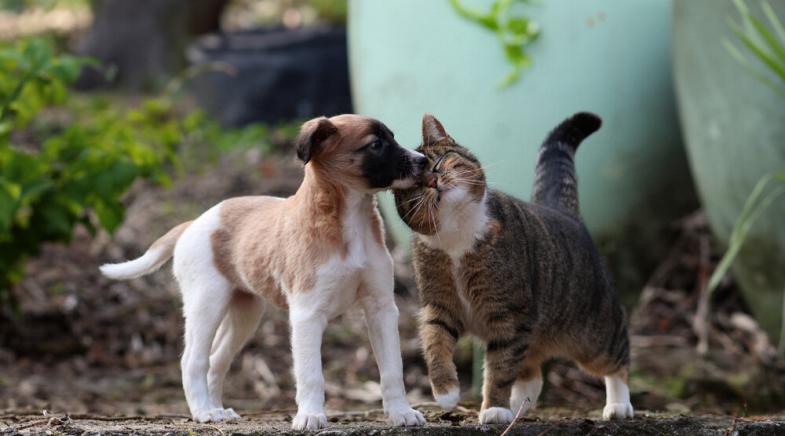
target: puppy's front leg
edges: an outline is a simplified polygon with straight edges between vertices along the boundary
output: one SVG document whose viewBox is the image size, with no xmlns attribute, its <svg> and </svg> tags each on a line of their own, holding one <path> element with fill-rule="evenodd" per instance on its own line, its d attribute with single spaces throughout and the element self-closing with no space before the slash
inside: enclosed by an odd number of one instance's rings
<svg viewBox="0 0 785 436">
<path fill-rule="evenodd" d="M 292 428 L 296 430 L 316 430 L 327 426 L 327 420 L 324 411 L 324 379 L 322 370 L 321 349 L 322 338 L 328 320 L 325 315 L 316 310 L 300 310 L 293 306 L 290 311 L 291 335 L 291 342 L 294 364 L 294 372 L 296 384 L 296 400 L 298 407 L 298 411 L 292 423 Z"/>
<path fill-rule="evenodd" d="M 370 283 L 362 302 L 368 328 L 371 345 L 379 368 L 383 399 L 383 406 L 391 424 L 397 426 L 409 426 L 424 425 L 426 421 L 420 412 L 412 409 L 407 399 L 403 379 L 402 361 L 398 325 L 398 310 L 395 304 L 393 293 L 392 273 L 390 270 L 389 286 L 370 288 Z"/>
</svg>

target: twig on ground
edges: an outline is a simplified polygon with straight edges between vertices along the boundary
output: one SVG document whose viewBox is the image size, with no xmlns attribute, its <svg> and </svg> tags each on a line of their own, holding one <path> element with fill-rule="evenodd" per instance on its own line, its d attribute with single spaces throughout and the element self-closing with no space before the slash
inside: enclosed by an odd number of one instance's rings
<svg viewBox="0 0 785 436">
<path fill-rule="evenodd" d="M 531 402 L 530 398 L 526 397 L 521 403 L 513 419 L 507 427 L 500 435 L 501 436 L 505 436 L 510 430 L 514 425 L 519 418 L 524 406 L 526 404 Z"/>
<path fill-rule="evenodd" d="M 204 425 L 207 427 L 216 430 L 221 436 L 225 436 L 225 433 L 219 428 L 215 426 L 211 425 Z"/>
</svg>

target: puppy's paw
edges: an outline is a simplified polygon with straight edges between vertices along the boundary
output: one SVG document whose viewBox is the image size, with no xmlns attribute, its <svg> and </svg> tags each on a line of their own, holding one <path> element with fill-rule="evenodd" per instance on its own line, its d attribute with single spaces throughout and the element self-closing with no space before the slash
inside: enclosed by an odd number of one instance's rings
<svg viewBox="0 0 785 436">
<path fill-rule="evenodd" d="M 447 392 L 443 394 L 439 394 L 434 391 L 434 397 L 436 401 L 444 411 L 449 411 L 453 410 L 456 406 L 460 398 L 460 388 L 457 386 L 455 386 L 450 388 Z"/>
<path fill-rule="evenodd" d="M 297 430 L 307 430 L 312 431 L 327 427 L 327 419 L 325 413 L 298 413 L 292 421 L 292 429 Z"/>
<path fill-rule="evenodd" d="M 608 420 L 613 419 L 617 419 L 632 418 L 634 415 L 633 406 L 628 402 L 626 403 L 611 403 L 606 405 L 603 411 L 603 419 Z"/>
<path fill-rule="evenodd" d="M 390 410 L 388 413 L 388 420 L 391 425 L 396 427 L 407 426 L 420 426 L 426 423 L 424 416 L 419 411 L 415 410 L 410 407 L 406 407 L 398 410 Z"/>
<path fill-rule="evenodd" d="M 481 424 L 507 424 L 511 422 L 513 418 L 513 414 L 511 410 L 506 408 L 498 407 L 491 407 L 481 411 L 479 416 L 479 420 Z"/>
<path fill-rule="evenodd" d="M 229 420 L 226 415 L 224 409 L 218 408 L 214 408 L 216 409 L 211 409 L 193 412 L 192 415 L 193 420 L 200 423 L 217 422 Z M 237 414 L 232 411 L 238 418 Z"/>
</svg>

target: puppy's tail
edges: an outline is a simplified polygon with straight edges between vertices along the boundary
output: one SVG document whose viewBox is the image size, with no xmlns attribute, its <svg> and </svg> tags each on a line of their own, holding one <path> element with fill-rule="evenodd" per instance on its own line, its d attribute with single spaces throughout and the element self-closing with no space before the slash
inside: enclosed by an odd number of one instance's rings
<svg viewBox="0 0 785 436">
<path fill-rule="evenodd" d="M 193 221 L 187 221 L 173 228 L 163 236 L 153 243 L 143 256 L 133 260 L 115 264 L 103 264 L 99 269 L 106 277 L 118 280 L 126 280 L 136 278 L 150 273 L 158 269 L 171 258 L 177 241 L 185 230 Z"/>
</svg>

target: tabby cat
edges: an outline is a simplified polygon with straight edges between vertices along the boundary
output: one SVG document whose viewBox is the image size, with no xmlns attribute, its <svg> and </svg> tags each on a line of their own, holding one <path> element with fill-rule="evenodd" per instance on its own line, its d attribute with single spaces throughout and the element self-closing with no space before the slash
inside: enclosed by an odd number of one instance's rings
<svg viewBox="0 0 785 436">
<path fill-rule="evenodd" d="M 486 186 L 483 167 L 474 155 L 447 134 L 441 123 L 429 113 L 423 117 L 423 144 L 417 149 L 431 161 L 433 175 L 420 187 L 395 191 L 397 210 L 404 222 L 413 229 L 413 260 L 421 301 L 420 335 L 434 397 L 446 411 L 457 405 L 460 393 L 453 353 L 456 342 L 463 334 L 472 334 L 486 342 L 481 423 L 508 423 L 520 409 L 522 414 L 535 405 L 542 387 L 541 364 L 550 357 L 569 357 L 590 373 L 604 377 L 607 399 L 603 414 L 604 419 L 633 417 L 628 388 L 629 342 L 624 313 L 608 274 L 579 213 L 574 158 L 579 143 L 601 126 L 601 120 L 591 113 L 578 113 L 554 128 L 540 148 L 532 200 L 528 203 Z"/>
</svg>

